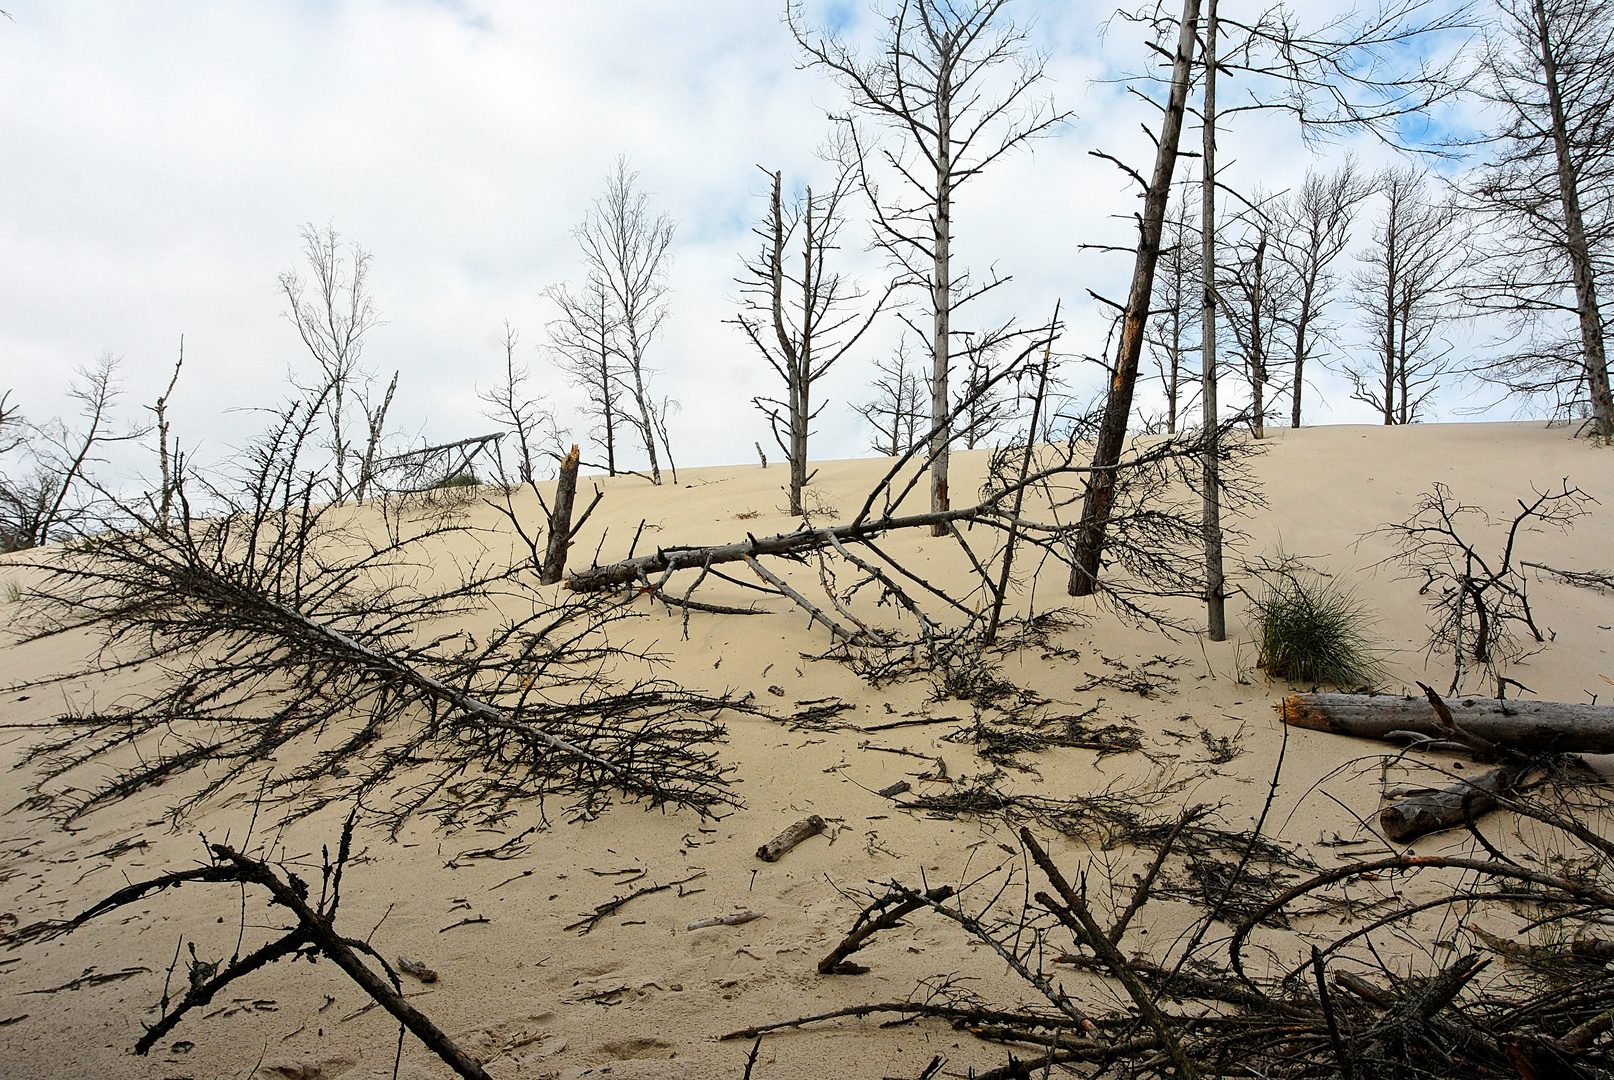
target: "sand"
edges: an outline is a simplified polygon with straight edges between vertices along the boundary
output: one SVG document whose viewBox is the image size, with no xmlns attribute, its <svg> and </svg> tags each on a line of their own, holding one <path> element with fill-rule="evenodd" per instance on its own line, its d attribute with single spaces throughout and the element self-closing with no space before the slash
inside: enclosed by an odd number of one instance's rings
<svg viewBox="0 0 1614 1080">
<path fill-rule="evenodd" d="M 722 751 L 744 805 L 714 820 L 620 804 L 595 821 L 569 825 L 557 806 L 526 808 L 495 830 L 447 831 L 420 817 L 395 839 L 361 827 L 338 924 L 347 933 L 425 962 L 441 975 L 433 985 L 404 980 L 414 1003 L 501 1077 L 740 1077 L 750 1044 L 716 1037 L 753 1024 L 912 995 L 924 980 L 957 974 L 982 996 L 1009 1005 L 1035 996 L 957 927 L 922 913 L 857 954 L 868 975 L 819 977 L 814 965 L 848 929 L 871 882 L 954 883 L 1018 855 L 1012 828 L 994 819 L 932 820 L 875 793 L 904 778 L 921 793 L 944 788 L 919 776 L 943 758 L 952 783 L 992 771 L 937 723 L 880 732 L 795 730 L 780 721 L 734 713 Z M 61 940 L 0 953 L 0 1077 L 390 1077 L 398 1027 L 331 964 L 279 963 L 242 981 L 142 1059 L 131 1048 L 154 1012 L 180 937 L 214 958 L 263 940 L 282 917 L 236 886 L 194 884 L 141 902 Z M 1226 828 L 1245 829 L 1260 809 L 1281 748 L 1284 762 L 1267 832 L 1332 864 L 1328 840 L 1360 838 L 1379 807 L 1378 746 L 1305 730 L 1284 734 L 1272 706 L 1290 688 L 1257 672 L 1246 597 L 1232 599 L 1227 643 L 1141 630 L 1100 612 L 1058 639 L 1075 657 L 1026 650 L 1006 661 L 1002 676 L 1071 708 L 1142 729 L 1143 753 L 1050 750 L 998 781 L 1006 790 L 1064 795 L 1182 780 L 1186 785 L 1154 811 L 1169 817 L 1185 802 L 1214 802 Z M 1526 423 L 1278 429 L 1254 467 L 1269 506 L 1243 521 L 1244 553 L 1304 555 L 1352 585 L 1372 613 L 1393 689 L 1450 679 L 1448 658 L 1426 656 L 1425 597 L 1382 562 L 1393 550 L 1375 527 L 1403 519 L 1433 482 L 1503 518 L 1523 496 L 1568 478 L 1599 501 L 1573 530 L 1526 533 L 1526 559 L 1581 570 L 1614 565 L 1614 457 L 1561 429 Z M 316 867 L 342 816 L 328 811 L 267 838 L 245 792 L 216 799 L 176 832 L 162 818 L 177 792 L 158 788 L 91 815 L 68 833 L 21 805 L 27 770 L 0 770 L 0 929 L 74 913 L 126 883 L 204 860 L 203 839 L 272 844 L 277 856 Z M 747 693 L 782 717 L 830 696 L 855 706 L 841 717 L 860 728 L 902 719 L 971 719 L 969 703 L 935 699 L 923 680 L 873 690 L 838 662 L 805 658 L 829 648 L 828 635 L 779 599 L 759 618 L 693 614 L 688 622 L 640 599 L 643 617 L 615 629 L 665 656 L 662 674 L 691 689 Z M 682 470 L 677 487 L 626 477 L 596 481 L 606 496 L 574 549 L 584 563 L 605 534 L 602 558 L 618 557 L 642 518 L 648 543 L 713 543 L 789 529 L 779 465 Z M 1004 1063 L 1005 1051 L 931 1021 L 882 1030 L 877 1019 L 849 1019 L 763 1039 L 755 1078 L 914 1076 L 939 1052 L 951 1075 Z M 1542 700 L 1614 699 L 1614 596 L 1533 578 L 1530 596 L 1552 640 L 1509 672 Z M 0 761 L 9 767 L 54 716 L 138 693 L 140 672 L 7 693 L 0 707 Z M 0 650 L 0 686 L 67 669 L 86 655 L 92 639 L 75 633 Z M 851 513 L 887 462 L 822 462 L 814 486 L 819 506 Z M 1070 873 L 1088 868 L 1102 908 L 1105 876 L 1130 881 L 1132 853 L 1096 851 L 1053 835 L 1050 848 Z M 919 572 L 958 582 L 965 570 L 949 540 L 911 534 L 885 545 Z M 831 826 L 772 864 L 757 860 L 756 847 L 809 813 Z M 1129 945 L 1145 951 L 1183 921 L 1185 906 L 1151 903 Z M 683 881 L 625 905 L 584 935 L 562 929 L 599 904 L 645 886 Z M 412 1038 L 404 1039 L 401 1077 L 452 1075 Z M 1121 1007 L 1112 988 L 1065 975 L 1096 1012 Z M 954 490 L 974 490 L 986 452 L 956 455 Z M 15 555 L 0 562 L 0 582 L 26 590 L 32 574 Z M 756 921 L 688 930 L 688 923 L 743 911 L 762 913 Z M 1036 588 L 1038 611 L 1063 599 L 1053 568 Z M 1460 837 L 1427 837 L 1419 852 L 1460 849 Z M 701 594 L 716 604 L 745 599 L 727 585 Z M 464 856 L 516 839 L 500 858 Z M 0 593 L 0 615 L 15 620 L 22 607 Z"/>
</svg>

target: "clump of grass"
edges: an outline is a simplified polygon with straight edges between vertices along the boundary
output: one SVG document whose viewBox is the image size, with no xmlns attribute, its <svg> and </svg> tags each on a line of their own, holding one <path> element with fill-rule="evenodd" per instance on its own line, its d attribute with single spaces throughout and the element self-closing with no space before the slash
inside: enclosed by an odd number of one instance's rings
<svg viewBox="0 0 1614 1080">
<path fill-rule="evenodd" d="M 20 584 L 14 580 L 9 580 L 3 585 L 5 602 L 11 604 L 20 602 L 22 597 L 22 592 Z"/>
<path fill-rule="evenodd" d="M 1383 683 L 1386 676 L 1368 633 L 1373 617 L 1352 592 L 1325 574 L 1298 561 L 1286 558 L 1254 570 L 1263 588 L 1253 599 L 1257 611 L 1258 667 L 1270 677 L 1302 683 L 1331 685 L 1343 690 L 1373 690 Z"/>
</svg>

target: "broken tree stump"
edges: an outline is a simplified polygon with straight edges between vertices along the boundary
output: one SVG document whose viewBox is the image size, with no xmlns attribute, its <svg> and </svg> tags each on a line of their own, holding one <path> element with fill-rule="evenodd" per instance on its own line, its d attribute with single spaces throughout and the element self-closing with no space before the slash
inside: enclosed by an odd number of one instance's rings
<svg viewBox="0 0 1614 1080">
<path fill-rule="evenodd" d="M 1400 799 L 1384 807 L 1380 813 L 1380 825 L 1387 837 L 1394 842 L 1406 842 L 1426 834 L 1462 825 L 1467 817 L 1477 817 L 1495 807 L 1495 794 L 1509 785 L 1509 770 L 1498 768 L 1433 793 Z"/>
<path fill-rule="evenodd" d="M 821 816 L 815 814 L 801 820 L 789 827 L 772 840 L 760 846 L 756 853 L 758 858 L 767 862 L 776 862 L 791 849 L 808 838 L 826 831 L 828 825 Z"/>
<path fill-rule="evenodd" d="M 1458 727 L 1500 747 L 1527 753 L 1614 753 L 1614 707 L 1566 703 L 1484 698 L 1450 699 L 1446 702 Z M 1276 706 L 1284 722 L 1293 726 L 1344 735 L 1385 740 L 1394 732 L 1410 732 L 1438 739 L 1449 735 L 1429 701 L 1423 696 L 1328 694 L 1290 694 Z"/>
<path fill-rule="evenodd" d="M 563 460 L 560 468 L 554 507 L 550 513 L 548 542 L 540 577 L 541 585 L 557 584 L 563 576 L 568 552 L 573 533 L 571 522 L 580 462 L 580 449 L 575 443 L 570 452 Z"/>
</svg>

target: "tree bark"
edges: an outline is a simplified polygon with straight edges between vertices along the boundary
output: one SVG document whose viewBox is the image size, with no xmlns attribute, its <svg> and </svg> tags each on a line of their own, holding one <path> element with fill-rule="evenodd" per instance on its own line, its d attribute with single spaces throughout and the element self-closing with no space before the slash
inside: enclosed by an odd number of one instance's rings
<svg viewBox="0 0 1614 1080">
<path fill-rule="evenodd" d="M 1394 842 L 1403 843 L 1425 834 L 1459 826 L 1468 819 L 1487 812 L 1495 806 L 1495 795 L 1509 785 L 1509 770 L 1497 768 L 1433 793 L 1400 799 L 1384 807 L 1380 813 L 1380 824 L 1386 836 Z"/>
<path fill-rule="evenodd" d="M 1206 569 L 1207 637 L 1214 642 L 1226 641 L 1226 627 L 1219 496 L 1220 488 L 1218 453 L 1219 411 L 1217 377 L 1216 292 L 1214 287 L 1216 260 L 1215 187 L 1216 50 L 1218 26 L 1216 0 L 1210 0 L 1206 24 L 1205 84 L 1202 123 L 1202 142 L 1201 273 L 1203 286 L 1202 313 L 1202 422 L 1207 444 L 1203 467 L 1202 530 Z"/>
<path fill-rule="evenodd" d="M 1614 706 L 1480 698 L 1447 700 L 1455 723 L 1464 731 L 1502 747 L 1528 753 L 1614 753 Z M 1285 724 L 1309 729 L 1364 738 L 1387 739 L 1392 732 L 1410 732 L 1439 739 L 1448 736 L 1432 705 L 1423 697 L 1404 697 L 1388 695 L 1290 694 L 1277 706 Z"/>
<path fill-rule="evenodd" d="M 945 67 L 938 72 L 937 109 L 936 196 L 933 236 L 934 254 L 931 288 L 934 318 L 932 375 L 930 379 L 932 436 L 930 450 L 931 512 L 940 512 L 949 509 L 949 446 L 951 435 L 949 388 L 950 362 L 950 320 L 952 297 L 950 265 L 952 161 L 951 118 L 952 94 L 950 68 Z M 947 536 L 947 526 L 939 523 L 932 527 L 932 536 Z"/>
<path fill-rule="evenodd" d="M 1585 367 L 1593 414 L 1599 436 L 1605 443 L 1614 441 L 1614 398 L 1611 394 L 1606 357 L 1604 335 L 1593 270 L 1580 202 L 1576 169 L 1570 153 L 1567 120 L 1561 94 L 1556 54 L 1552 47 L 1544 0 L 1535 0 L 1533 7 L 1551 118 L 1560 200 L 1563 208 Z"/>
<path fill-rule="evenodd" d="M 896 518 L 883 518 L 830 529 L 803 529 L 763 538 L 748 537 L 745 541 L 708 547 L 677 547 L 661 549 L 652 554 L 570 573 L 565 580 L 565 587 L 573 591 L 586 592 L 633 583 L 651 574 L 747 560 L 755 556 L 793 554 L 832 545 L 831 537 L 842 541 L 863 539 L 889 531 L 926 526 L 931 527 L 982 515 L 989 509 L 989 503 L 976 506 Z"/>
<path fill-rule="evenodd" d="M 1170 93 L 1161 130 L 1154 170 L 1146 194 L 1134 271 L 1124 318 L 1120 345 L 1093 460 L 1067 591 L 1072 596 L 1089 596 L 1095 591 L 1110 510 L 1114 500 L 1114 465 L 1119 462 L 1127 429 L 1151 298 L 1165 211 L 1176 161 L 1191 71 L 1201 0 L 1184 0 Z"/>
<path fill-rule="evenodd" d="M 570 452 L 563 461 L 560 470 L 554 506 L 550 515 L 547 547 L 539 582 L 546 585 L 559 583 L 563 575 L 572 533 L 571 523 L 580 459 L 579 447 L 575 443 Z"/>
</svg>

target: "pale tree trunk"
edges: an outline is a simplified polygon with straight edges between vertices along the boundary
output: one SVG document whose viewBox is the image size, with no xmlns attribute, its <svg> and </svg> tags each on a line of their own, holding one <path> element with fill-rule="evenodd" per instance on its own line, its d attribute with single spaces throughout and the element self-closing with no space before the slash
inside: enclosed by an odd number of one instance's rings
<svg viewBox="0 0 1614 1080">
<path fill-rule="evenodd" d="M 1533 7 L 1550 112 L 1560 198 L 1564 215 L 1585 365 L 1593 413 L 1599 436 L 1606 442 L 1614 441 L 1614 399 L 1610 388 L 1603 327 L 1580 201 L 1576 171 L 1570 152 L 1566 115 L 1562 99 L 1556 55 L 1551 43 L 1544 0 L 1535 0 Z"/>
<path fill-rule="evenodd" d="M 1153 175 L 1147 188 L 1133 276 L 1123 322 L 1121 338 L 1084 501 L 1082 519 L 1074 551 L 1067 591 L 1072 596 L 1090 596 L 1096 589 L 1109 515 L 1114 502 L 1115 468 L 1119 462 L 1128 424 L 1151 299 L 1165 212 L 1176 161 L 1191 72 L 1200 0 L 1184 0 L 1171 88 L 1159 138 Z"/>
<path fill-rule="evenodd" d="M 662 482 L 656 446 L 656 428 L 651 415 L 651 405 L 645 389 L 640 347 L 635 321 L 630 313 L 627 323 L 635 402 L 638 407 L 646 452 L 648 457 L 651 483 L 658 485 Z"/>
<path fill-rule="evenodd" d="M 1383 403 L 1383 423 L 1387 426 L 1395 424 L 1395 376 L 1398 368 L 1396 343 L 1397 313 L 1397 289 L 1400 269 L 1398 248 L 1399 232 L 1397 219 L 1400 209 L 1398 197 L 1392 195 L 1386 229 L 1385 328 L 1384 348 L 1385 352 L 1385 391 Z"/>
<path fill-rule="evenodd" d="M 1251 307 L 1250 352 L 1252 403 L 1252 424 L 1254 439 L 1259 440 L 1264 438 L 1264 385 L 1266 379 L 1265 345 L 1266 341 L 1261 325 L 1262 309 L 1266 299 L 1264 291 L 1265 284 L 1264 275 L 1268 238 L 1264 226 L 1255 254 L 1253 288 L 1254 302 Z"/>
<path fill-rule="evenodd" d="M 949 509 L 948 481 L 950 426 L 946 421 L 951 411 L 949 399 L 951 284 L 950 272 L 951 190 L 951 71 L 944 67 L 938 74 L 937 119 L 936 192 L 934 236 L 934 263 L 931 286 L 934 315 L 932 376 L 930 381 L 932 434 L 930 450 L 931 513 Z M 939 522 L 931 529 L 934 536 L 946 535 L 949 527 Z"/>
<path fill-rule="evenodd" d="M 796 353 L 790 388 L 790 502 L 792 515 L 801 516 L 804 510 L 802 493 L 807 479 L 807 450 L 813 347 L 813 313 L 816 307 L 815 284 L 820 278 L 814 267 L 814 207 L 811 187 L 806 189 L 803 249 L 802 306 L 803 315 L 800 346 Z M 776 191 L 776 217 L 779 210 Z"/>
<path fill-rule="evenodd" d="M 1201 272 L 1203 285 L 1202 332 L 1202 420 L 1207 443 L 1203 469 L 1202 527 L 1206 566 L 1207 637 L 1213 641 L 1225 641 L 1226 633 L 1222 536 L 1220 525 L 1218 443 L 1218 409 L 1215 269 L 1216 259 L 1215 175 L 1216 59 L 1218 25 L 1217 0 L 1207 0 L 1205 76 L 1202 128 Z"/>
</svg>

